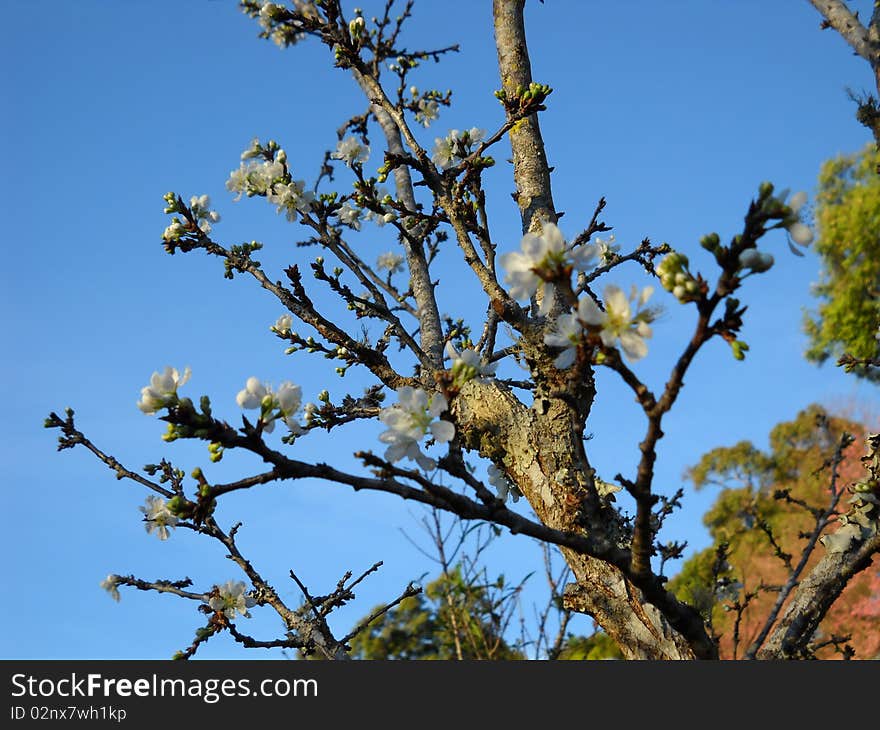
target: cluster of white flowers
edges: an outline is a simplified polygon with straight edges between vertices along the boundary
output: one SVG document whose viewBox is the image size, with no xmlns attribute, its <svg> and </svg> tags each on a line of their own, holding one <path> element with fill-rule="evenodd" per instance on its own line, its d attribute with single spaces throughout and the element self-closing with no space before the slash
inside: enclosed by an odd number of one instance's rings
<svg viewBox="0 0 880 730">
<path fill-rule="evenodd" d="M 154 414 L 159 410 L 168 406 L 176 404 L 178 400 L 177 389 L 188 381 L 191 375 L 190 367 L 186 367 L 182 377 L 177 370 L 167 365 L 163 373 L 154 372 L 151 377 L 150 384 L 141 389 L 141 399 L 137 404 L 139 409 L 146 414 L 150 415 Z"/>
<path fill-rule="evenodd" d="M 443 169 L 448 169 L 464 159 L 472 153 L 474 147 L 480 143 L 485 137 L 485 130 L 474 127 L 469 130 L 461 131 L 454 129 L 449 132 L 445 138 L 435 138 L 435 144 L 432 157 L 432 161 Z"/>
<path fill-rule="evenodd" d="M 336 213 L 340 224 L 345 225 L 355 230 L 360 230 L 361 226 L 360 218 L 362 213 L 360 209 L 352 205 L 349 201 L 345 201 Z"/>
<path fill-rule="evenodd" d="M 404 259 L 402 255 L 391 252 L 386 252 L 378 256 L 376 264 L 380 270 L 387 270 L 389 274 L 393 274 L 403 270 L 403 265 Z"/>
<path fill-rule="evenodd" d="M 378 436 L 381 441 L 389 445 L 385 453 L 385 459 L 390 462 L 395 462 L 405 457 L 418 463 L 421 468 L 427 471 L 433 470 L 436 466 L 436 462 L 421 452 L 419 442 L 429 433 L 437 443 L 446 443 L 454 437 L 455 431 L 454 425 L 448 421 L 440 420 L 439 416 L 448 409 L 448 403 L 444 395 L 440 393 L 429 394 L 421 389 L 405 386 L 397 390 L 398 402 L 390 407 L 382 409 L 379 415 L 379 420 L 389 428 Z"/>
<path fill-rule="evenodd" d="M 108 593 L 113 600 L 119 602 L 121 597 L 118 588 L 118 584 L 119 576 L 110 573 L 105 579 L 100 582 L 100 587 L 108 592 Z"/>
<path fill-rule="evenodd" d="M 174 528 L 178 522 L 178 518 L 169 510 L 167 501 L 155 495 L 149 495 L 146 499 L 146 504 L 138 508 L 144 514 L 145 528 L 149 535 L 156 531 L 160 540 L 164 541 L 169 538 L 169 527 Z"/>
<path fill-rule="evenodd" d="M 276 24 L 282 14 L 286 13 L 287 9 L 282 5 L 267 0 L 263 0 L 258 17 L 259 23 L 276 45 L 282 48 L 295 44 L 304 38 L 306 34 L 302 32 L 297 32 L 296 27 L 299 23 L 294 23 L 292 28 L 290 23 Z M 293 4 L 296 12 L 307 18 L 318 18 L 318 12 L 313 2 L 305 0 L 294 0 Z"/>
<path fill-rule="evenodd" d="M 264 148 L 256 137 L 248 149 L 242 153 L 240 167 L 230 173 L 226 186 L 230 192 L 237 193 L 235 200 L 240 200 L 242 195 L 266 197 L 268 201 L 276 205 L 278 213 L 285 212 L 289 221 L 295 221 L 298 213 L 306 213 L 310 211 L 315 199 L 314 193 L 306 189 L 304 181 L 291 179 L 286 168 L 287 155 L 273 140 Z M 266 159 L 267 154 L 273 155 L 272 159 Z"/>
<path fill-rule="evenodd" d="M 518 488 L 508 480 L 503 471 L 494 464 L 491 464 L 487 469 L 489 483 L 496 489 L 497 495 L 502 502 L 506 502 L 510 498 L 515 504 L 519 500 L 522 494 Z"/>
<path fill-rule="evenodd" d="M 451 370 L 455 381 L 459 386 L 474 378 L 481 380 L 492 377 L 497 369 L 499 363 L 489 363 L 483 360 L 477 351 L 472 348 L 465 348 L 459 353 L 450 340 L 446 345 L 445 350 L 446 355 L 452 360 Z"/>
<path fill-rule="evenodd" d="M 315 198 L 314 193 L 305 189 L 305 182 L 301 180 L 297 181 L 292 180 L 287 183 L 275 183 L 266 196 L 268 201 L 277 205 L 277 213 L 285 212 L 288 220 L 295 221 L 298 213 L 306 213 L 310 211 Z"/>
<path fill-rule="evenodd" d="M 356 137 L 349 136 L 337 142 L 336 150 L 330 155 L 334 159 L 338 159 L 342 161 L 351 168 L 355 164 L 363 164 L 369 159 L 370 150 L 368 146 L 362 145 Z"/>
<path fill-rule="evenodd" d="M 295 416 L 301 405 L 302 390 L 300 386 L 287 381 L 282 382 L 274 392 L 269 384 L 261 382 L 257 377 L 250 377 L 246 382 L 246 386 L 236 395 L 236 402 L 243 409 L 260 409 L 264 432 L 271 433 L 274 429 L 275 420 L 280 418 L 288 427 L 292 433 L 297 434 L 301 432 L 302 428 Z"/>
<path fill-rule="evenodd" d="M 255 599 L 246 595 L 246 587 L 244 582 L 229 580 L 222 586 L 217 586 L 218 595 L 211 596 L 207 604 L 213 611 L 222 612 L 229 621 L 234 620 L 238 614 L 250 619 L 248 609 L 256 605 Z"/>
<path fill-rule="evenodd" d="M 190 207 L 200 229 L 206 234 L 210 232 L 213 224 L 219 222 L 220 216 L 216 211 L 210 210 L 210 197 L 205 194 L 200 196 L 192 196 L 190 202 Z"/>
<path fill-rule="evenodd" d="M 243 193 L 248 196 L 261 195 L 267 195 L 275 182 L 284 183 L 285 166 L 276 160 L 271 161 L 245 158 L 245 152 L 239 168 L 231 172 L 226 184 L 227 189 L 231 192 L 238 193 L 235 200 L 240 200 Z"/>
<path fill-rule="evenodd" d="M 521 252 L 508 252 L 499 257 L 499 262 L 508 271 L 504 281 L 510 288 L 510 294 L 514 299 L 521 300 L 528 299 L 536 294 L 539 289 L 543 289 L 542 313 L 546 314 L 553 302 L 555 285 L 547 280 L 557 276 L 566 269 L 582 271 L 591 265 L 598 253 L 595 245 L 584 245 L 573 248 L 567 244 L 563 235 L 555 224 L 545 221 L 540 236 L 529 232 L 521 239 Z"/>
<path fill-rule="evenodd" d="M 607 285 L 604 291 L 604 313 L 590 296 L 580 298 L 575 312 L 565 313 L 558 317 L 552 330 L 544 335 L 544 343 L 550 346 L 563 348 L 553 363 L 559 369 L 566 369 L 575 362 L 578 347 L 584 340 L 584 331 L 598 333 L 603 346 L 611 348 L 619 344 L 629 361 L 639 360 L 647 354 L 647 339 L 653 335 L 649 324 L 656 316 L 652 310 L 643 308 L 653 291 L 653 287 L 645 287 L 640 294 L 634 286 L 628 299 L 620 288 L 614 285 Z M 635 304 L 635 312 L 631 304 Z"/>
</svg>

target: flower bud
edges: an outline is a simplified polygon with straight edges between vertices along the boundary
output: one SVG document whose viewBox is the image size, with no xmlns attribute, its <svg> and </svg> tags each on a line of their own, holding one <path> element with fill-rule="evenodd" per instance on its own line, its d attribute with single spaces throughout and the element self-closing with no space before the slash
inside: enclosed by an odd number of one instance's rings
<svg viewBox="0 0 880 730">
<path fill-rule="evenodd" d="M 789 234 L 794 242 L 802 246 L 807 246 L 813 241 L 813 232 L 808 226 L 800 222 L 795 222 L 788 228 Z"/>
</svg>

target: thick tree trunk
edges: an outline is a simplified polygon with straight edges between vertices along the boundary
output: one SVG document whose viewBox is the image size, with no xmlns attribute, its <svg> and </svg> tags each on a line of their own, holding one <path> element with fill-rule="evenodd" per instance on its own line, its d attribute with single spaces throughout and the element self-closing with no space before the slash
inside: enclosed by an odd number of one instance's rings
<svg viewBox="0 0 880 730">
<path fill-rule="evenodd" d="M 459 398 L 457 418 L 467 432 L 493 434 L 481 439 L 482 453 L 498 461 L 501 456 L 507 472 L 523 493 L 543 523 L 557 529 L 578 530 L 583 508 L 596 511 L 593 473 L 583 448 L 583 425 L 594 395 L 588 387 L 582 395 L 579 423 L 575 421 L 570 404 L 557 397 L 542 397 L 539 387 L 533 408 L 526 408 L 512 394 L 497 388 L 468 388 Z M 592 616 L 617 643 L 628 659 L 686 659 L 695 657 L 687 642 L 664 621 L 658 610 L 644 601 L 639 591 L 626 580 L 618 569 L 598 559 L 563 551 L 578 583 L 566 598 L 572 608 Z M 517 200 L 521 211 L 523 230 L 538 230 L 542 220 L 556 221 L 551 191 L 550 172 L 536 114 L 519 122 L 510 132 Z M 510 99 L 519 87 L 527 88 L 532 80 L 523 19 L 524 0 L 493 0 L 495 38 L 502 85 Z"/>
<path fill-rule="evenodd" d="M 583 448 L 582 429 L 574 422 L 571 409 L 564 401 L 538 398 L 534 407 L 527 408 L 509 391 L 495 384 L 470 381 L 452 404 L 460 433 L 466 445 L 500 464 L 520 489 L 543 523 L 557 530 L 583 531 L 583 507 L 590 502 L 593 473 Z M 672 629 L 657 609 L 646 602 L 638 589 L 626 580 L 617 568 L 601 560 L 562 550 L 578 582 L 576 588 L 568 590 L 566 599 L 573 609 L 591 615 L 616 642 L 627 659 L 694 659 L 694 653 L 682 636 Z M 605 534 L 614 538 L 613 516 L 609 511 Z"/>
</svg>

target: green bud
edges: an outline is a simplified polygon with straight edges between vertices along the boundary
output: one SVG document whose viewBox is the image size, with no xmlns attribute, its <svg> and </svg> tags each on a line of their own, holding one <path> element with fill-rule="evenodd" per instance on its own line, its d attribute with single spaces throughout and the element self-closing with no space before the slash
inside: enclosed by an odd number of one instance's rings
<svg viewBox="0 0 880 730">
<path fill-rule="evenodd" d="M 718 234 L 713 232 L 702 237 L 700 243 L 703 248 L 711 252 L 714 252 L 720 244 L 720 238 Z"/>
<path fill-rule="evenodd" d="M 181 517 L 187 517 L 191 512 L 192 504 L 182 496 L 177 495 L 168 500 L 166 505 L 169 511 L 176 516 Z"/>
<path fill-rule="evenodd" d="M 749 350 L 749 346 L 745 342 L 737 340 L 734 340 L 731 344 L 732 351 L 735 359 L 741 361 L 745 359 L 745 352 Z"/>
</svg>

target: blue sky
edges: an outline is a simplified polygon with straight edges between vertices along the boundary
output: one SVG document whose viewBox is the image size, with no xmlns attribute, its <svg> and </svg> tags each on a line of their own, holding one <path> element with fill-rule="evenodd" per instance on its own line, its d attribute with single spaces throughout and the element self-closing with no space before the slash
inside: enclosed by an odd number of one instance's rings
<svg viewBox="0 0 880 730">
<path fill-rule="evenodd" d="M 56 454 L 54 433 L 41 428 L 46 413 L 71 405 L 89 438 L 133 469 L 167 456 L 187 471 L 200 464 L 211 480 L 226 481 L 260 470 L 257 461 L 232 454 L 215 467 L 202 446 L 162 443 L 163 425 L 135 408 L 140 388 L 165 364 L 194 370 L 186 395 L 210 394 L 216 413 L 234 423 L 240 413 L 233 398 L 248 376 L 299 382 L 309 400 L 325 387 L 336 397 L 359 383 L 353 373 L 341 381 L 323 359 L 286 355 L 269 328 L 283 309 L 250 280 L 224 280 L 220 262 L 198 254 L 167 256 L 160 245 L 165 191 L 209 195 L 224 218 L 214 231 L 220 241 L 262 240 L 261 262 L 278 278 L 284 265 L 316 255 L 292 244 L 304 235 L 260 199 L 233 202 L 223 184 L 251 137 L 274 138 L 287 150 L 296 176 L 312 181 L 339 124 L 366 107 L 352 81 L 331 65 L 326 49 L 310 41 L 284 51 L 256 38 L 257 26 L 226 0 L 126 2 L 80 0 L 46 9 L 39 3 L 3 3 L 2 128 L 7 171 L 1 183 L 5 241 L 0 293 L 7 344 L 2 362 L 2 480 L 7 520 L 2 539 L 9 592 L 0 655 L 9 658 L 163 658 L 188 644 L 200 618 L 190 603 L 126 590 L 118 606 L 97 585 L 110 572 L 174 579 L 189 575 L 205 588 L 239 576 L 217 547 L 180 529 L 164 544 L 144 532 L 138 509 L 146 494 L 114 476 L 82 449 Z M 586 224 L 599 196 L 609 200 L 604 217 L 626 249 L 646 236 L 682 250 L 708 275 L 713 269 L 697 242 L 704 232 L 734 235 L 761 180 L 812 193 L 821 161 L 866 144 L 844 88 L 870 88 L 870 71 L 832 31 L 820 32 L 818 16 L 807 2 L 567 2 L 528 3 L 527 19 L 534 78 L 555 88 L 542 119 L 562 231 L 572 237 Z M 777 257 L 774 269 L 745 283 L 747 360 L 735 363 L 724 343 L 713 342 L 701 353 L 666 429 L 658 463 L 658 483 L 670 492 L 681 484 L 681 470 L 709 448 L 747 438 L 762 446 L 771 427 L 817 401 L 832 407 L 878 407 L 876 388 L 804 361 L 800 320 L 820 264 L 811 253 L 795 259 L 779 232 L 764 244 Z M 294 604 L 296 592 L 286 576 L 291 567 L 316 593 L 328 590 L 344 572 L 386 561 L 336 623 L 341 629 L 433 567 L 410 548 L 421 512 L 393 498 L 304 482 L 231 495 L 220 507 L 221 523 L 242 520 L 241 546 Z M 504 119 L 492 92 L 498 87 L 489 3 L 420 1 L 406 41 L 408 48 L 461 44 L 463 51 L 411 78 L 421 88 L 452 88 L 455 102 L 421 138 L 427 146 L 451 128 L 497 128 Z M 604 373 L 591 421 L 590 455 L 602 475 L 633 472 L 643 426 L 629 392 Z M 686 341 L 692 313 L 660 293 L 667 308 L 638 372 L 657 389 Z M 505 152 L 498 152 L 499 165 L 487 175 L 493 233 L 501 252 L 519 246 L 519 221 Z M 309 443 L 309 456 L 355 469 L 348 454 L 364 446 L 378 451 L 377 427 L 362 425 Z M 535 545 L 506 535 L 490 551 L 490 570 L 517 578 L 541 565 Z M 455 277 L 455 256 L 450 251 L 438 276 L 450 282 L 440 306 L 456 318 L 483 311 L 478 298 Z M 665 537 L 706 544 L 699 518 L 714 496 L 691 492 Z M 372 256 L 394 248 L 387 230 L 372 228 L 357 239 Z M 241 655 L 224 636 L 207 644 L 205 658 Z M 269 616 L 252 620 L 252 632 L 268 639 L 279 627 Z M 621 268 L 613 282 L 647 284 L 634 268 Z M 339 170 L 335 187 L 344 193 L 351 181 Z"/>
</svg>

